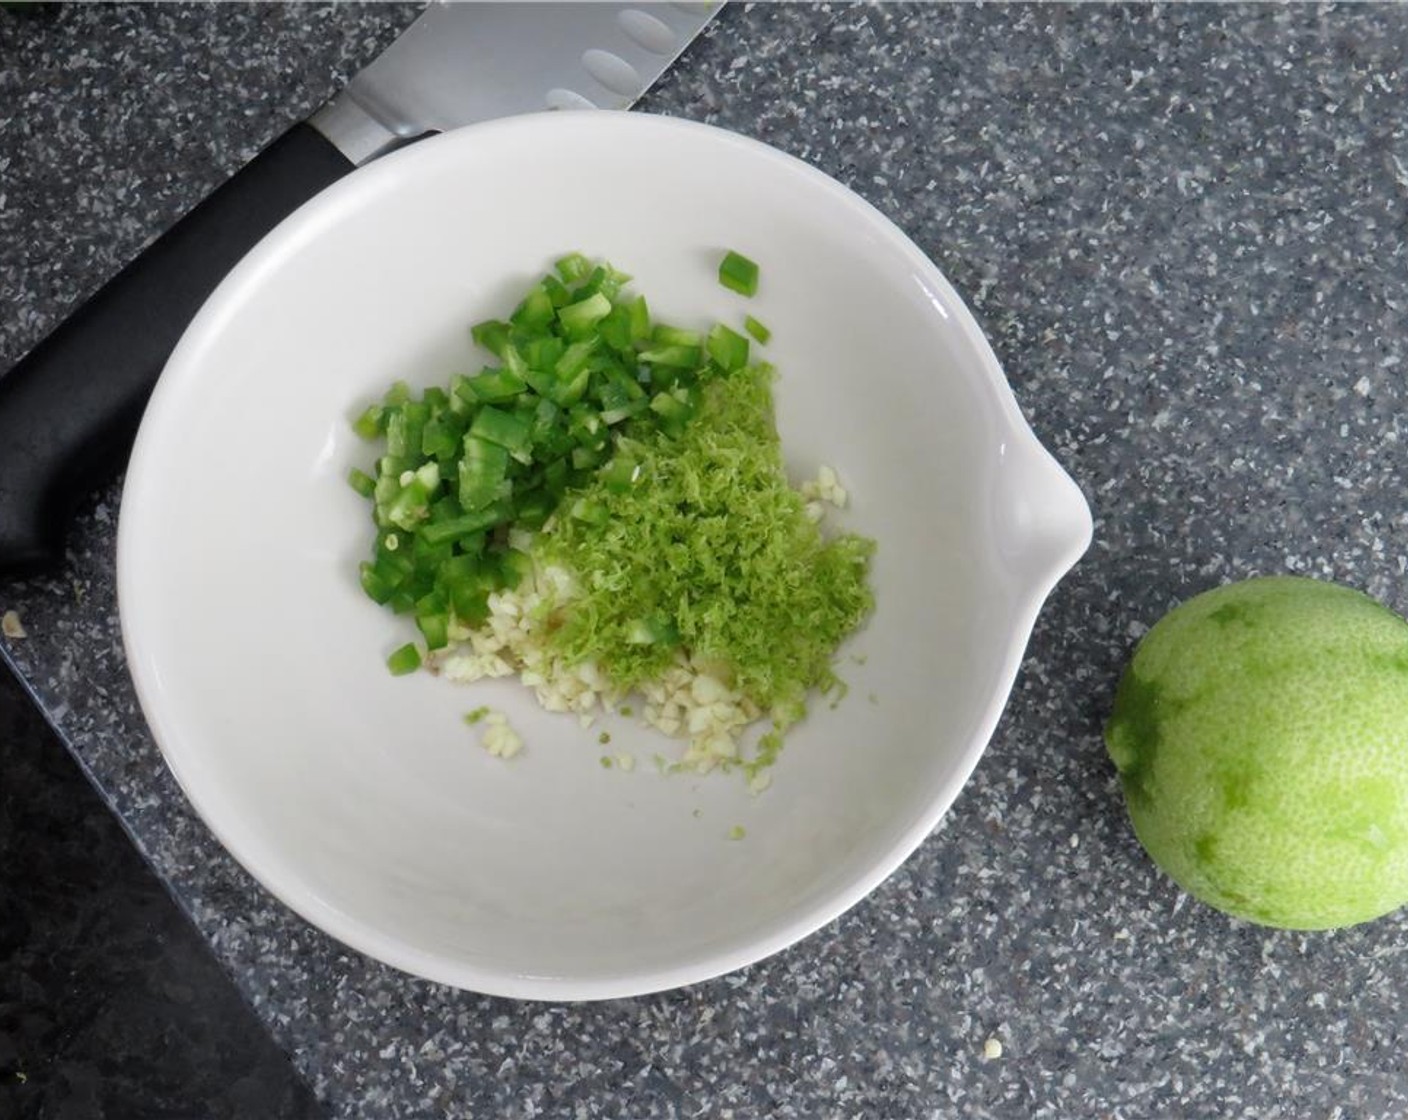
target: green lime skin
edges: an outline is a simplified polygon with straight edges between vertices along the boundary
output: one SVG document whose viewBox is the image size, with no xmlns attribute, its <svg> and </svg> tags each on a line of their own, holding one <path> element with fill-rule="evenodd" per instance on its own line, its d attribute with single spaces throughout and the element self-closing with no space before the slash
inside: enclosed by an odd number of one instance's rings
<svg viewBox="0 0 1408 1120">
<path fill-rule="evenodd" d="M 1170 612 L 1144 636 L 1119 686 L 1104 738 L 1120 777 L 1135 833 L 1156 864 L 1190 894 L 1231 915 L 1268 926 L 1307 930 L 1337 928 L 1374 919 L 1408 902 L 1408 622 L 1363 593 L 1332 583 L 1297 577 L 1259 577 L 1199 594 Z"/>
</svg>

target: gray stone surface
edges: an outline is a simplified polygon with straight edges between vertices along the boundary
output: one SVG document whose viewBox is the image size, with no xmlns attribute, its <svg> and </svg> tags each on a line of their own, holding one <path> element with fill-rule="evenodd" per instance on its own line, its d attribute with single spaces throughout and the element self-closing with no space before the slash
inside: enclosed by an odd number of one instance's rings
<svg viewBox="0 0 1408 1120">
<path fill-rule="evenodd" d="M 731 7 L 646 100 L 645 109 L 710 121 L 768 141 L 839 177 L 908 231 L 971 302 L 1037 431 L 1083 486 L 1097 514 L 1094 547 L 1044 610 L 1006 716 L 976 774 L 940 830 L 864 904 L 795 948 L 750 969 L 688 990 L 596 1006 L 534 1006 L 478 997 L 407 978 L 339 948 L 262 893 L 185 807 L 137 713 L 118 643 L 112 580 L 116 485 L 82 511 L 64 571 L 0 585 L 0 609 L 19 609 L 31 636 L 8 647 L 106 796 L 334 1115 L 561 1117 L 1391 1117 L 1408 1111 L 1401 988 L 1408 973 L 1408 928 L 1402 915 L 1329 935 L 1274 932 L 1227 920 L 1183 896 L 1153 870 L 1131 837 L 1098 731 L 1132 642 L 1170 605 L 1205 587 L 1258 572 L 1295 571 L 1343 580 L 1407 611 L 1408 528 L 1402 459 L 1408 282 L 1408 7 L 981 7 Z M 18 357 L 82 295 L 293 117 L 315 103 L 410 16 L 407 7 L 64 7 L 50 16 L 0 19 L 0 365 Z"/>
</svg>

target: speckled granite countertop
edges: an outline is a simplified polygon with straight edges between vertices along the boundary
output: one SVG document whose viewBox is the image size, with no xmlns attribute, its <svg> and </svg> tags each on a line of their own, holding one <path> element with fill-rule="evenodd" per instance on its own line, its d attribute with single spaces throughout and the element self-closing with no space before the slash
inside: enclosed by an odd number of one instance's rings
<svg viewBox="0 0 1408 1120">
<path fill-rule="evenodd" d="M 529 1005 L 482 998 L 410 979 L 340 948 L 272 901 L 221 849 L 187 808 L 138 715 L 120 652 L 112 581 L 117 484 L 83 510 L 62 572 L 0 584 L 0 609 L 18 609 L 30 636 L 6 648 L 111 804 L 335 1117 L 1167 1117 L 1390 1117 L 1408 1112 L 1403 986 L 1408 980 L 1408 917 L 1320 936 L 1273 932 L 1230 921 L 1185 898 L 1153 870 L 1132 839 L 1098 731 L 1135 638 L 1173 602 L 1231 577 L 1288 570 L 1341 579 L 1408 611 L 1408 510 L 1404 484 L 1408 291 L 1408 7 L 872 7 L 761 5 L 729 8 L 642 107 L 713 122 L 768 141 L 839 177 L 890 216 L 934 258 L 975 309 L 1037 431 L 1079 481 L 1096 510 L 1096 544 L 1044 610 L 1006 716 L 976 774 L 939 832 L 868 901 L 792 950 L 737 974 L 675 993 L 599 1005 Z M 0 368 L 16 358 L 83 295 L 292 119 L 310 109 L 412 17 L 411 7 L 74 7 L 0 22 Z"/>
</svg>

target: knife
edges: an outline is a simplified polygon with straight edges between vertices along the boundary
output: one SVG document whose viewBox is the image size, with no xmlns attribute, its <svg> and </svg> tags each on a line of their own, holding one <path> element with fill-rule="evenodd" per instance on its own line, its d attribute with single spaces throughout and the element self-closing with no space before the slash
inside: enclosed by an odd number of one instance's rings
<svg viewBox="0 0 1408 1120">
<path fill-rule="evenodd" d="M 360 165 L 425 136 L 478 121 L 544 109 L 627 108 L 666 70 L 723 3 L 441 3 L 433 3 L 394 42 L 306 121 L 295 123 L 136 258 L 0 378 L 0 572 L 33 571 L 62 560 L 65 527 L 79 501 L 125 462 L 149 395 L 173 347 L 208 295 L 254 244 L 303 202 Z"/>
</svg>

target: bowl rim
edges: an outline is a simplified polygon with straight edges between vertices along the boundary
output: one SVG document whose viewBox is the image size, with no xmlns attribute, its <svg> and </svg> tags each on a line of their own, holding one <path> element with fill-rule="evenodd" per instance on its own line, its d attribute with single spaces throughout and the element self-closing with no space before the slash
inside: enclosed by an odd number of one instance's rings
<svg viewBox="0 0 1408 1120">
<path fill-rule="evenodd" d="M 155 448 L 176 414 L 177 390 L 199 375 L 191 358 L 217 337 L 227 316 L 242 303 L 245 291 L 307 238 L 337 227 L 334 215 L 356 209 L 358 196 L 376 198 L 385 179 L 414 173 L 418 164 L 435 165 L 454 147 L 472 148 L 489 134 L 576 128 L 659 130 L 735 148 L 753 159 L 771 163 L 842 201 L 893 252 L 904 258 L 951 312 L 1011 439 L 1027 441 L 1047 455 L 1024 417 L 993 350 L 966 303 L 931 259 L 876 207 L 822 171 L 763 142 L 704 123 L 650 114 L 535 112 L 476 124 L 426 139 L 354 171 L 303 204 L 257 244 L 220 283 L 187 328 L 164 369 L 142 420 L 122 493 L 117 540 L 117 592 L 123 648 L 139 701 L 162 757 L 195 813 L 230 855 L 268 892 L 317 928 L 371 958 L 423 978 L 491 996 L 550 1001 L 596 1000 L 639 996 L 701 982 L 759 962 L 800 941 L 851 909 L 896 871 L 937 827 L 976 768 L 1004 711 L 1039 610 L 1052 589 L 1088 546 L 1092 529 L 1089 511 L 1082 498 L 1083 523 L 1078 517 L 1044 571 L 1014 590 L 1009 628 L 989 697 L 948 779 L 882 857 L 808 907 L 793 912 L 781 927 L 727 950 L 707 952 L 666 967 L 599 977 L 529 976 L 473 964 L 419 948 L 345 912 L 308 890 L 296 870 L 253 833 L 231 831 L 184 765 L 180 739 L 148 671 L 137 560 L 144 545 L 143 495 L 161 466 Z"/>
</svg>

